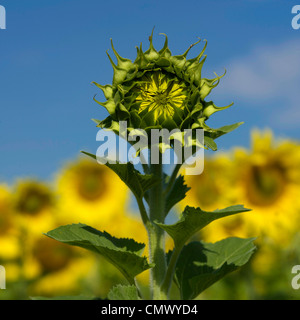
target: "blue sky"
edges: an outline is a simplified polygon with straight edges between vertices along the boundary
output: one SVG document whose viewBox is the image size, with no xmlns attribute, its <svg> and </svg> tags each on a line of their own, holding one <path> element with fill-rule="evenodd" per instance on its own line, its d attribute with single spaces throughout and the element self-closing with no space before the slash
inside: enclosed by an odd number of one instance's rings
<svg viewBox="0 0 300 320">
<path fill-rule="evenodd" d="M 112 69 L 105 52 L 110 48 L 110 37 L 121 55 L 134 60 L 136 56 L 135 46 L 143 42 L 143 49 L 148 47 L 148 37 L 154 25 L 154 44 L 159 50 L 165 38 L 158 33 L 168 34 L 170 48 L 173 54 L 183 53 L 190 44 L 197 41 L 197 37 L 208 40 L 207 57 L 203 72 L 206 77 L 213 77 L 213 71 L 221 75 L 226 67 L 227 73 L 220 85 L 214 90 L 209 98 L 213 100 L 220 106 L 235 102 L 234 107 L 213 116 L 209 124 L 216 127 L 244 120 L 244 125 L 234 132 L 219 139 L 218 143 L 221 150 L 226 150 L 236 145 L 248 146 L 251 129 L 268 127 L 274 130 L 276 136 L 300 139 L 299 123 L 300 119 L 300 89 L 300 30 L 293 30 L 291 26 L 291 9 L 297 2 L 285 0 L 263 0 L 149 1 L 50 0 L 0 0 L 0 5 L 5 6 L 7 15 L 7 29 L 0 32 L 0 180 L 10 182 L 19 177 L 35 177 L 48 180 L 66 161 L 76 158 L 82 149 L 95 153 L 98 146 L 95 138 L 97 131 L 91 118 L 103 119 L 107 113 L 93 101 L 93 95 L 100 92 L 91 84 L 92 80 L 102 84 L 112 83 Z M 190 51 L 190 56 L 196 55 L 202 47 L 201 43 Z"/>
</svg>

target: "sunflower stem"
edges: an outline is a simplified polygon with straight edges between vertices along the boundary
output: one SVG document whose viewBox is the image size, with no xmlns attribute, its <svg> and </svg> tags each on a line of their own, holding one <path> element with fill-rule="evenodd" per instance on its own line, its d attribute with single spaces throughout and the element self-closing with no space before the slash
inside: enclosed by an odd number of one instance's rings
<svg viewBox="0 0 300 320">
<path fill-rule="evenodd" d="M 180 163 L 176 165 L 173 171 L 167 186 L 165 190 L 164 191 L 164 196 L 165 196 L 171 191 L 173 187 L 179 171 L 180 171 L 180 169 L 182 165 L 181 163 Z"/>
<path fill-rule="evenodd" d="M 136 198 L 140 213 L 142 221 L 145 227 L 148 228 L 149 224 L 150 226 L 150 221 L 145 207 L 143 201 L 143 199 L 141 198 Z"/>
<path fill-rule="evenodd" d="M 149 248 L 150 262 L 155 265 L 151 270 L 151 288 L 152 298 L 155 300 L 164 300 L 168 298 L 161 289 L 161 285 L 165 277 L 166 269 L 165 241 L 165 234 L 163 230 L 157 226 L 154 222 L 164 223 L 165 216 L 164 207 L 165 206 L 163 192 L 163 168 L 162 161 L 158 164 L 151 164 L 150 167 L 151 173 L 160 179 L 160 183 L 150 190 L 149 195 L 149 210 L 150 208 L 149 217 L 151 224 L 148 228 L 149 242 Z"/>
<path fill-rule="evenodd" d="M 173 277 L 175 271 L 175 267 L 179 256 L 182 250 L 182 246 L 175 246 L 174 250 L 171 256 L 168 266 L 164 280 L 161 287 L 163 293 L 167 296 L 168 296 L 170 288 L 172 283 Z"/>
</svg>

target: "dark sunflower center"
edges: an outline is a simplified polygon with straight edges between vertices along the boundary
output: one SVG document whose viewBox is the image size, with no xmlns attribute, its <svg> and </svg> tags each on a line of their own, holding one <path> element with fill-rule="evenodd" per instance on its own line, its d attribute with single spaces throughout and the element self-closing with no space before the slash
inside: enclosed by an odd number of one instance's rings
<svg viewBox="0 0 300 320">
<path fill-rule="evenodd" d="M 45 190 L 39 189 L 38 186 L 34 187 L 35 186 L 31 186 L 24 190 L 23 190 L 21 194 L 20 194 L 16 204 L 16 208 L 19 212 L 31 215 L 35 215 L 42 211 L 44 209 L 51 205 L 52 199 L 50 192 L 49 193 Z"/>
<path fill-rule="evenodd" d="M 6 211 L 1 209 L 1 206 L 0 208 L 0 235 L 2 235 L 7 231 L 8 231 L 11 225 L 11 222 Z"/>
<path fill-rule="evenodd" d="M 9 211 L 10 209 L 10 204 L 8 200 L 5 195 L 3 197 L 0 193 L 0 236 L 6 232 L 7 231 L 8 231 L 11 226 L 12 221 L 11 220 L 11 215 Z M 0 192 L 2 191 L 0 188 Z"/>
<path fill-rule="evenodd" d="M 250 171 L 249 174 L 247 193 L 249 200 L 253 203 L 257 205 L 266 206 L 274 203 L 282 194 L 285 188 L 286 182 L 285 170 L 278 165 L 272 166 L 253 166 Z"/>
<path fill-rule="evenodd" d="M 34 256 L 39 262 L 45 272 L 52 272 L 60 270 L 64 268 L 68 265 L 71 260 L 73 252 L 72 248 L 71 248 L 66 245 L 59 243 L 55 242 L 49 238 L 44 237 L 40 239 L 35 245 L 33 252 Z"/>
<path fill-rule="evenodd" d="M 87 168 L 87 169 L 82 171 L 82 172 L 78 177 L 77 181 L 78 185 L 78 192 L 82 198 L 89 201 L 93 201 L 98 199 L 104 195 L 106 188 L 106 183 L 104 175 L 101 169 L 95 168 Z"/>
</svg>

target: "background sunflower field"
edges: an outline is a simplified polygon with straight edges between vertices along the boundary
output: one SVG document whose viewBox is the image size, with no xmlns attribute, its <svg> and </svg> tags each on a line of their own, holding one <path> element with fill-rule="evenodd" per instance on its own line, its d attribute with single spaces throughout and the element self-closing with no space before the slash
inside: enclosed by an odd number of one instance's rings
<svg viewBox="0 0 300 320">
<path fill-rule="evenodd" d="M 111 285 L 125 281 L 117 270 L 103 259 L 81 249 L 61 244 L 47 237 L 43 233 L 61 225 L 80 222 L 108 232 L 118 237 L 134 237 L 140 242 L 147 243 L 147 235 L 138 215 L 134 201 L 125 186 L 114 173 L 104 166 L 83 157 L 68 163 L 55 174 L 55 179 L 46 182 L 32 179 L 21 179 L 9 186 L 3 181 L 0 188 L 0 264 L 7 269 L 7 289 L 1 291 L 1 298 L 10 299 L 26 299 L 31 296 L 60 296 L 85 294 L 105 298 Z M 252 130 L 250 149 L 235 147 L 230 151 L 206 157 L 204 171 L 201 175 L 185 176 L 187 185 L 191 188 L 186 197 L 173 212 L 173 216 L 179 214 L 184 205 L 191 205 L 207 210 L 225 207 L 243 202 L 252 212 L 219 220 L 204 228 L 199 238 L 209 242 L 214 242 L 229 236 L 248 237 L 257 237 L 256 242 L 258 249 L 248 265 L 213 286 L 200 296 L 199 299 L 299 299 L 299 293 L 291 287 L 291 268 L 298 263 L 300 256 L 300 239 L 299 235 L 300 221 L 300 145 L 298 141 L 275 138 L 271 130 Z M 142 286 L 149 276 L 146 272 L 137 278 Z"/>
</svg>

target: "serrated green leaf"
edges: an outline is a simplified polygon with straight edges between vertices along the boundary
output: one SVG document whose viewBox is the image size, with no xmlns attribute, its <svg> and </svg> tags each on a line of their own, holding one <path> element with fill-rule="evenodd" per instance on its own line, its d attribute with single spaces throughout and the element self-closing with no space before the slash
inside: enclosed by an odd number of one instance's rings
<svg viewBox="0 0 300 320">
<path fill-rule="evenodd" d="M 227 208 L 210 212 L 204 211 L 199 208 L 195 208 L 187 206 L 184 210 L 182 214 L 181 219 L 176 223 L 172 225 L 167 225 L 160 223 L 155 223 L 163 229 L 173 238 L 175 245 L 179 247 L 185 244 L 186 241 L 194 234 L 203 228 L 207 225 L 215 220 L 231 215 L 243 212 L 250 211 L 250 209 L 246 209 L 243 205 L 235 205 Z"/>
<path fill-rule="evenodd" d="M 172 207 L 185 198 L 186 194 L 190 189 L 185 183 L 184 178 L 181 174 L 180 176 L 176 178 L 175 182 L 173 187 L 167 195 L 166 197 L 165 208 L 165 214 L 167 215 L 169 211 L 170 211 Z"/>
<path fill-rule="evenodd" d="M 225 276 L 229 273 L 234 271 L 248 262 L 256 247 L 253 243 L 254 238 L 247 239 L 233 238 L 228 238 L 215 243 L 192 242 L 184 247 L 179 257 L 176 265 L 174 278 L 175 282 L 179 288 L 182 299 L 187 300 L 194 299 L 207 288 Z"/>
<path fill-rule="evenodd" d="M 72 224 L 70 225 L 62 226 L 47 233 L 47 236 L 63 243 L 84 248 L 99 254 L 103 256 L 120 270 L 130 283 L 132 283 L 135 276 L 152 267 L 152 266 L 148 264 L 146 257 L 142 257 L 141 254 L 145 246 L 144 244 L 138 243 L 131 239 L 121 239 L 115 238 L 106 232 L 102 232 L 83 224 Z"/>
<path fill-rule="evenodd" d="M 156 185 L 159 181 L 159 179 L 153 175 L 149 174 L 142 174 L 137 170 L 134 167 L 132 163 L 128 162 L 129 163 L 118 163 L 114 164 L 106 163 L 105 165 L 116 173 L 120 178 L 129 188 L 137 198 L 141 199 L 147 191 Z M 81 152 L 97 160 L 97 157 L 94 155 L 83 151 Z"/>
<path fill-rule="evenodd" d="M 137 288 L 133 285 L 129 286 L 119 285 L 117 285 L 110 290 L 108 294 L 108 299 L 111 300 L 139 300 Z"/>
</svg>

